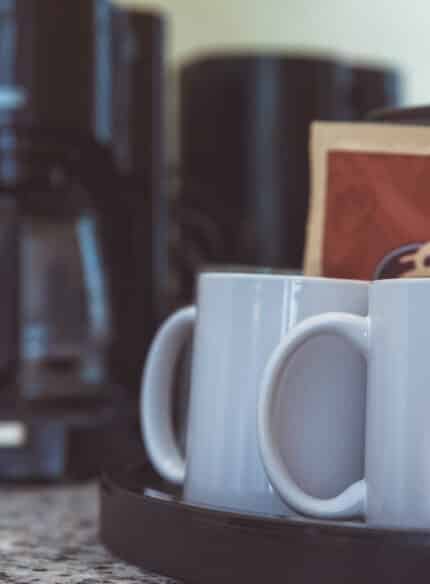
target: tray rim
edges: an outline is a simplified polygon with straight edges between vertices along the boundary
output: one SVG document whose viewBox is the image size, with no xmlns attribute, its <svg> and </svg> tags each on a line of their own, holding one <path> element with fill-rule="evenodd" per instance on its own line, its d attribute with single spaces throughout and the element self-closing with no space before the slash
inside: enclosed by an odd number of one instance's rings
<svg viewBox="0 0 430 584">
<path fill-rule="evenodd" d="M 255 529 L 271 527 L 278 530 L 311 532 L 314 536 L 323 535 L 327 537 L 345 537 L 367 539 L 375 538 L 382 542 L 388 538 L 391 546 L 397 544 L 416 546 L 423 546 L 425 538 L 425 545 L 430 546 L 430 528 L 412 528 L 400 529 L 395 527 L 355 522 L 336 522 L 328 520 L 319 520 L 298 516 L 272 516 L 261 514 L 253 514 L 216 507 L 207 507 L 180 500 L 177 496 L 169 495 L 169 498 L 153 497 L 143 492 L 144 485 L 142 485 L 142 494 L 128 487 L 118 474 L 134 471 L 139 469 L 149 476 L 157 476 L 150 462 L 137 464 L 130 465 L 125 469 L 117 468 L 103 471 L 99 485 L 101 494 L 109 495 L 116 491 L 120 495 L 136 501 L 142 506 L 156 507 L 173 510 L 177 513 L 198 517 L 211 521 L 218 522 L 223 521 L 231 527 L 250 528 Z"/>
</svg>

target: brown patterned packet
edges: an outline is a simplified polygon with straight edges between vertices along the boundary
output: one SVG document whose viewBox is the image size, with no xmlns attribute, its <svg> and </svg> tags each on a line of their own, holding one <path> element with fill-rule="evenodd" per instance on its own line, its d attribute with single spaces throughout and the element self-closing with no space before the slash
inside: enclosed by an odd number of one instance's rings
<svg viewBox="0 0 430 584">
<path fill-rule="evenodd" d="M 359 123 L 318 123 L 313 124 L 311 135 L 311 176 L 312 191 L 308 223 L 304 271 L 306 275 L 370 280 L 378 278 L 430 276 L 430 127 Z"/>
</svg>

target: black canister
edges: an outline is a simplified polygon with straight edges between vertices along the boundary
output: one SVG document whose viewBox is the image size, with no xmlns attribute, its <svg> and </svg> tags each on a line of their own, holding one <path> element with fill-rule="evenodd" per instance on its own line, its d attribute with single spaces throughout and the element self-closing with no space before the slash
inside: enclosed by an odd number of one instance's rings
<svg viewBox="0 0 430 584">
<path fill-rule="evenodd" d="M 335 59 L 296 55 L 255 53 L 251 54 L 216 54 L 196 59 L 185 65 L 180 72 L 180 170 L 178 195 L 175 203 L 174 224 L 175 245 L 172 250 L 175 280 L 179 282 L 177 304 L 191 301 L 195 274 L 201 266 L 209 264 L 242 264 L 294 270 L 301 270 L 302 264 L 310 185 L 310 174 L 308 150 L 310 125 L 314 120 L 343 121 L 360 119 L 370 107 L 395 104 L 398 97 L 398 74 L 387 69 L 361 65 L 357 66 Z"/>
<path fill-rule="evenodd" d="M 276 54 L 220 55 L 197 59 L 182 67 L 180 78 L 180 186 L 175 218 L 182 235 L 181 244 L 177 246 L 175 262 L 181 283 L 183 301 L 190 298 L 194 274 L 201 265 L 211 263 L 270 266 L 276 268 L 301 269 L 308 204 L 309 180 L 308 148 L 309 128 L 313 120 L 350 119 L 351 70 L 331 59 L 317 59 Z"/>
</svg>

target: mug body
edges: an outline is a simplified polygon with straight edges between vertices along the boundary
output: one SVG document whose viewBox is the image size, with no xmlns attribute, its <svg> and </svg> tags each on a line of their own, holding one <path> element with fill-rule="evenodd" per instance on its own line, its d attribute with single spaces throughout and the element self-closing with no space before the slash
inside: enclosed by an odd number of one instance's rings
<svg viewBox="0 0 430 584">
<path fill-rule="evenodd" d="M 424 279 L 380 280 L 372 284 L 370 291 L 370 349 L 367 412 L 366 451 L 367 514 L 369 522 L 404 527 L 430 527 L 430 369 L 428 350 L 430 343 L 430 280 Z"/>
<path fill-rule="evenodd" d="M 260 381 L 270 355 L 290 329 L 307 317 L 334 310 L 366 316 L 368 307 L 368 284 L 363 282 L 273 274 L 243 273 L 208 273 L 200 275 L 197 291 L 197 320 L 195 328 L 192 360 L 190 404 L 186 450 L 186 473 L 184 496 L 190 502 L 257 513 L 286 514 L 291 513 L 270 487 L 260 459 L 257 437 L 257 406 Z M 290 399 L 280 398 L 276 428 L 283 452 L 298 483 L 317 496 L 332 496 L 363 475 L 363 439 L 365 392 L 365 366 L 361 356 L 341 338 L 326 337 L 312 340 L 305 356 L 298 353 L 285 376 L 285 393 Z M 346 437 L 339 442 L 339 435 Z"/>
</svg>

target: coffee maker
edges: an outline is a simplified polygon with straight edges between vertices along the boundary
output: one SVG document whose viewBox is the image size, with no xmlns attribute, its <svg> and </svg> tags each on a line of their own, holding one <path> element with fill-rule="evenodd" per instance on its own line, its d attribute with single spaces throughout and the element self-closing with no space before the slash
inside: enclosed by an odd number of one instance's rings
<svg viewBox="0 0 430 584">
<path fill-rule="evenodd" d="M 118 284 L 112 277 L 112 250 L 106 218 L 112 211 L 112 197 L 107 196 L 115 180 L 109 156 L 93 135 L 94 77 L 94 3 L 87 0 L 1 0 L 0 7 L 0 271 L 3 275 L 1 297 L 2 326 L 0 354 L 0 480 L 53 480 L 86 478 L 97 473 L 105 459 L 114 457 L 122 438 L 117 425 L 127 425 L 130 415 L 126 392 L 113 381 L 111 365 L 115 327 L 113 298 Z"/>
</svg>

